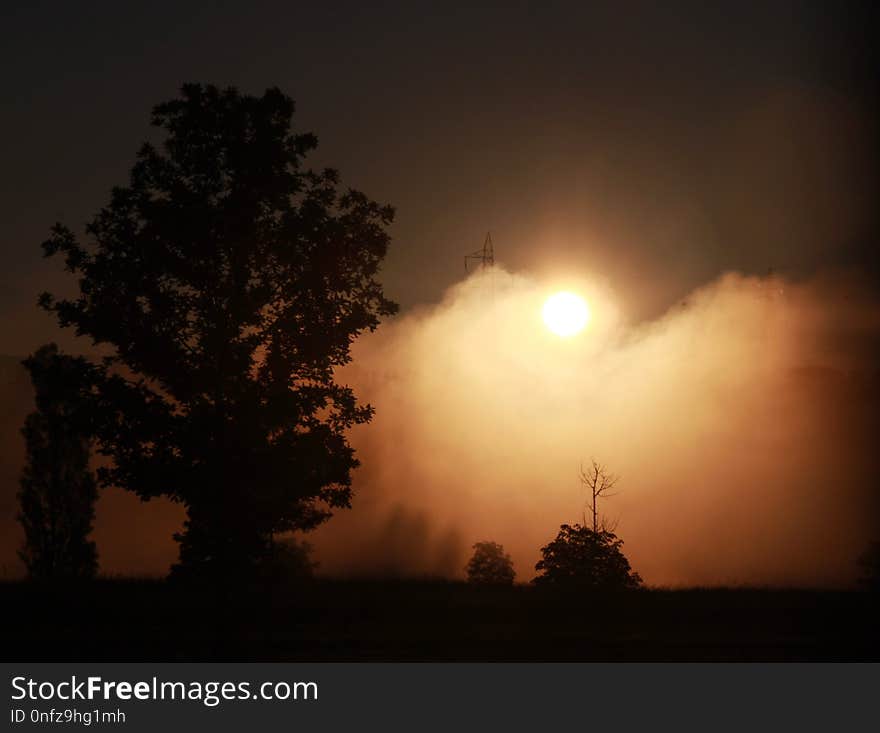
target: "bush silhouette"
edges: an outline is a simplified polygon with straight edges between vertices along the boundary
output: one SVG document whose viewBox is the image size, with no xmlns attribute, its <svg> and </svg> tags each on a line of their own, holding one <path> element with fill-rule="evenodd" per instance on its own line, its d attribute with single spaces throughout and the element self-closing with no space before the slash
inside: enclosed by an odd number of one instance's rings
<svg viewBox="0 0 880 733">
<path fill-rule="evenodd" d="M 584 526 L 563 524 L 555 539 L 541 549 L 543 558 L 536 564 L 535 569 L 542 574 L 534 579 L 535 583 L 582 587 L 600 590 L 634 589 L 643 585 L 640 576 L 631 570 L 630 564 L 621 549 L 623 542 L 611 532 L 604 530 L 595 531 Z"/>
<path fill-rule="evenodd" d="M 473 545 L 474 552 L 466 567 L 468 582 L 476 584 L 489 585 L 510 585 L 514 583 L 515 573 L 510 556 L 504 552 L 503 546 L 494 542 L 479 542 Z"/>
<path fill-rule="evenodd" d="M 226 577 L 239 571 L 248 574 L 271 556 L 272 535 L 311 529 L 328 518 L 334 508 L 350 506 L 351 472 L 358 464 L 347 438 L 349 427 L 370 421 L 373 407 L 358 402 L 352 390 L 334 380 L 336 368 L 349 362 L 352 340 L 398 308 L 385 297 L 376 276 L 387 250 L 393 210 L 353 190 L 341 188 L 337 171 L 304 169 L 304 156 L 318 144 L 314 135 L 292 133 L 293 100 L 273 88 L 256 98 L 234 90 L 188 83 L 178 98 L 154 107 L 152 123 L 164 132 L 163 146 L 142 145 L 127 186 L 114 188 L 110 202 L 87 227 L 90 243 L 80 244 L 72 231 L 58 223 L 43 246 L 46 255 L 63 254 L 67 270 L 78 276 L 79 297 L 56 302 L 48 292 L 41 297 L 42 306 L 56 315 L 61 325 L 111 348 L 96 388 L 101 409 L 95 424 L 100 448 L 113 462 L 97 473 L 102 485 L 118 485 L 145 499 L 163 495 L 187 508 L 178 569 Z"/>
<path fill-rule="evenodd" d="M 25 542 L 19 554 L 30 577 L 39 579 L 84 578 L 95 576 L 97 568 L 96 544 L 88 539 L 95 514 L 94 507 L 97 497 L 96 481 L 88 466 L 91 453 L 88 432 L 88 416 L 89 396 L 86 390 L 90 380 L 91 368 L 84 359 L 60 354 L 54 343 L 44 346 L 23 362 L 31 377 L 35 391 L 37 409 L 27 416 L 22 432 L 25 439 L 26 457 L 18 494 L 20 510 L 18 518 L 24 530 Z"/>
</svg>

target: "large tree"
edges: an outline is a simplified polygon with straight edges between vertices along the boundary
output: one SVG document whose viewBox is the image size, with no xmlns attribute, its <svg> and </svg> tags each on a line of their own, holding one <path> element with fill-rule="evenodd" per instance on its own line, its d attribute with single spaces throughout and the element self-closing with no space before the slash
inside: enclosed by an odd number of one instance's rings
<svg viewBox="0 0 880 733">
<path fill-rule="evenodd" d="M 375 278 L 387 250 L 393 209 L 350 189 L 341 189 L 337 171 L 305 169 L 304 156 L 318 144 L 314 135 L 292 133 L 293 101 L 275 88 L 258 97 L 192 83 L 183 87 L 180 97 L 154 107 L 152 124 L 165 132 L 162 146 L 142 145 L 127 186 L 114 188 L 110 202 L 87 227 L 88 243 L 83 246 L 69 229 L 57 224 L 44 247 L 47 256 L 63 253 L 67 269 L 78 276 L 79 297 L 58 301 L 44 293 L 42 306 L 56 314 L 60 323 L 110 349 L 99 385 L 99 447 L 113 462 L 98 474 L 102 484 L 122 486 L 144 499 L 164 495 L 186 506 L 187 518 L 180 542 L 180 567 L 228 572 L 266 557 L 275 533 L 314 528 L 336 508 L 350 506 L 352 470 L 358 463 L 345 435 L 348 427 L 371 420 L 372 406 L 359 403 L 350 388 L 335 381 L 335 369 L 349 361 L 352 339 L 397 310 Z"/>
<path fill-rule="evenodd" d="M 19 554 L 31 578 L 39 579 L 67 579 L 93 577 L 97 569 L 96 545 L 90 540 L 97 490 L 94 474 L 90 471 L 89 407 L 91 400 L 89 389 L 93 368 L 82 358 L 60 354 L 55 344 L 47 344 L 22 363 L 30 374 L 35 393 L 36 409 L 26 417 L 22 432 L 25 439 L 26 457 L 18 494 L 20 522 L 24 531 L 24 544 Z"/>
</svg>

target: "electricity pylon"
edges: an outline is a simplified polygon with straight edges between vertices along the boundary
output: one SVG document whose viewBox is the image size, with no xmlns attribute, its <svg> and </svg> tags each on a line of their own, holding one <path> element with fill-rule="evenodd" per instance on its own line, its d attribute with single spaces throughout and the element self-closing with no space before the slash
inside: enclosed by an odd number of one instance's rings
<svg viewBox="0 0 880 733">
<path fill-rule="evenodd" d="M 469 254 L 465 255 L 464 260 L 465 270 L 468 271 L 468 264 L 470 260 L 476 260 L 480 262 L 480 267 L 483 268 L 489 267 L 494 265 L 494 250 L 490 232 L 487 233 L 482 249 Z"/>
</svg>

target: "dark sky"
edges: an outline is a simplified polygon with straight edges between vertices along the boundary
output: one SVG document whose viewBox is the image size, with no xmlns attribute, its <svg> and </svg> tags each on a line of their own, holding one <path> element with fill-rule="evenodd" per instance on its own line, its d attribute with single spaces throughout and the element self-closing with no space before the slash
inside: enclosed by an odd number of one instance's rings
<svg viewBox="0 0 880 733">
<path fill-rule="evenodd" d="M 635 318 L 651 316 L 726 269 L 807 276 L 821 269 L 849 267 L 876 279 L 874 198 L 876 51 L 872 50 L 875 11 L 870 3 L 773 3 L 611 4 L 538 2 L 489 6 L 401 3 L 67 3 L 28 2 L 0 9 L 0 72 L 4 96 L 1 143 L 4 270 L 0 299 L 1 352 L 23 354 L 58 333 L 33 304 L 39 290 L 59 288 L 59 264 L 41 260 L 39 244 L 56 218 L 79 228 L 106 202 L 111 185 L 123 183 L 139 143 L 149 135 L 149 110 L 189 80 L 232 85 L 254 94 L 276 84 L 298 101 L 297 127 L 317 132 L 321 145 L 313 163 L 341 168 L 344 181 L 399 209 L 384 278 L 389 293 L 405 307 L 432 300 L 463 274 L 462 254 L 478 248 L 491 228 L 499 262 L 514 270 L 542 273 L 577 268 L 607 279 Z"/>
</svg>

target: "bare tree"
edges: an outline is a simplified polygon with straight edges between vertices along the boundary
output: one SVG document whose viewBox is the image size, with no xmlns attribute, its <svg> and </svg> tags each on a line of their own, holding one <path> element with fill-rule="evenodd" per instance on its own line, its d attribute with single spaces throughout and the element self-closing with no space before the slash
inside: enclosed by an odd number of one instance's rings
<svg viewBox="0 0 880 733">
<path fill-rule="evenodd" d="M 580 471 L 580 481 L 587 491 L 587 496 L 584 509 L 584 526 L 587 522 L 586 515 L 588 508 L 592 515 L 592 528 L 594 532 L 598 532 L 600 528 L 604 531 L 614 532 L 615 526 L 607 527 L 604 516 L 600 519 L 598 511 L 598 499 L 614 497 L 617 493 L 610 493 L 620 478 L 608 472 L 605 467 L 594 459 L 591 459 L 591 466 L 586 469 L 581 464 Z"/>
</svg>

